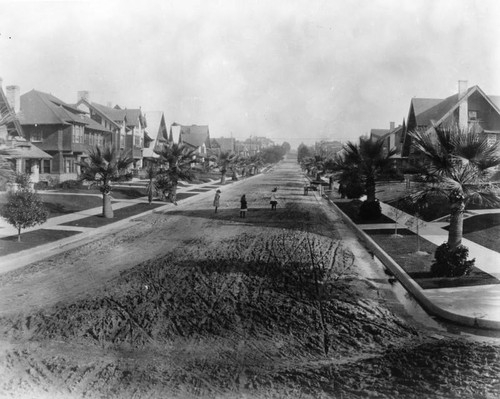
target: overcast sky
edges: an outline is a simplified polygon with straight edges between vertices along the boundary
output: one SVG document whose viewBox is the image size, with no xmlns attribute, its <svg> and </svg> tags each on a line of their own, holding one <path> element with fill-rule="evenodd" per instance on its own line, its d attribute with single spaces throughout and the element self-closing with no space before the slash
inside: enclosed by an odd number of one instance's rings
<svg viewBox="0 0 500 399">
<path fill-rule="evenodd" d="M 303 142 L 309 145 L 320 139 L 354 140 L 374 128 L 388 128 L 390 121 L 400 124 L 407 115 L 411 97 L 444 98 L 457 92 L 458 80 L 467 80 L 469 86 L 478 85 L 488 94 L 500 95 L 500 2 L 496 0 L 305 0 L 247 0 L 195 1 L 191 0 L 79 1 L 0 1 L 0 74 L 4 85 L 19 85 L 22 93 L 35 89 L 51 93 L 65 102 L 75 103 L 78 90 L 90 90 L 91 101 L 118 104 L 123 107 L 164 111 L 167 123 L 209 124 L 211 137 L 230 136 L 243 139 L 252 135 L 267 136 L 280 144 L 286 140 L 294 147 Z"/>
</svg>

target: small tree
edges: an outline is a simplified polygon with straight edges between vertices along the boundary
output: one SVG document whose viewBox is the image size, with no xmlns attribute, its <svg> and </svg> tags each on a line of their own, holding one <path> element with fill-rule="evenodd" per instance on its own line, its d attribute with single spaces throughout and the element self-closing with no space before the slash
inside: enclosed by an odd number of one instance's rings
<svg viewBox="0 0 500 399">
<path fill-rule="evenodd" d="M 402 236 L 398 234 L 398 223 L 399 219 L 401 219 L 405 213 L 403 210 L 395 207 L 392 207 L 392 208 L 389 213 L 389 216 L 394 219 L 395 225 L 395 231 L 393 237 L 397 238 Z"/>
<path fill-rule="evenodd" d="M 420 229 L 426 226 L 426 223 L 421 219 L 420 218 L 420 214 L 417 212 L 414 216 L 414 217 L 409 218 L 406 223 L 406 226 L 411 229 L 413 228 L 415 231 L 417 239 L 417 245 L 416 254 L 424 254 L 421 250 Z"/>
<path fill-rule="evenodd" d="M 7 203 L 0 208 L 0 214 L 6 221 L 17 229 L 18 235 L 18 242 L 21 242 L 21 230 L 27 228 L 32 227 L 36 225 L 45 223 L 49 214 L 42 201 L 40 196 L 26 187 L 21 187 L 19 191 L 7 193 Z"/>
</svg>

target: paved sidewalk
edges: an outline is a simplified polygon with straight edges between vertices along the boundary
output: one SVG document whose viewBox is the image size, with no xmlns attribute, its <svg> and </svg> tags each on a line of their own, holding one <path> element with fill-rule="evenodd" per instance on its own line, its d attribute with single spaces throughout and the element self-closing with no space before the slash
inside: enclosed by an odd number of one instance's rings
<svg viewBox="0 0 500 399">
<path fill-rule="evenodd" d="M 60 226 L 66 223 L 93 216 L 102 214 L 102 206 L 92 208 L 55 217 L 48 219 L 44 224 L 25 229 L 21 232 L 24 233 L 40 229 L 53 229 L 56 225 L 58 230 L 75 231 L 82 231 L 95 230 L 95 228 L 88 228 L 77 226 Z M 114 211 L 123 208 L 131 206 L 138 203 L 148 203 L 147 196 L 131 199 L 113 199 L 112 207 Z M 0 238 L 4 237 L 17 235 L 17 230 L 0 217 Z M 188 184 L 178 187 L 177 193 L 186 193 L 204 186 L 209 186 L 219 181 L 220 179 L 198 184 Z M 101 195 L 93 193 L 59 193 L 52 191 L 37 191 L 40 193 L 75 196 L 95 196 L 102 199 Z M 170 202 L 158 201 L 153 201 L 154 204 L 173 205 Z M 143 185 L 135 185 L 131 188 L 138 187 L 144 188 Z M 36 250 L 36 247 L 31 250 Z M 194 192 L 192 194 L 198 194 Z"/>
<path fill-rule="evenodd" d="M 473 318 L 494 321 L 498 323 L 500 329 L 500 284 L 470 286 L 449 288 L 431 289 L 424 290 L 424 294 L 436 305 L 453 313 Z M 500 254 L 464 238 L 461 243 L 469 248 L 469 256 L 476 259 L 475 267 L 495 277 L 500 281 Z M 443 229 L 449 223 L 437 222 L 429 222 L 419 228 L 419 236 L 439 246 L 448 239 L 448 231 Z M 386 216 L 391 217 L 393 207 L 381 202 L 382 211 Z M 405 222 L 414 217 L 404 213 L 397 223 L 406 229 Z M 500 213 L 496 210 L 474 210 L 475 214 L 488 213 Z"/>
<path fill-rule="evenodd" d="M 395 263 L 391 265 L 386 265 L 391 271 L 393 266 L 399 268 L 397 275 L 403 284 L 428 311 L 450 321 L 475 327 L 500 329 L 500 284 L 483 285 L 448 288 L 430 289 L 423 289 Z M 500 280 L 500 253 L 481 246 L 467 239 L 463 239 L 463 244 L 468 247 L 470 257 L 476 259 L 475 266 Z M 448 231 L 444 229 L 449 223 L 441 221 L 427 222 L 419 227 L 420 236 L 436 245 L 440 245 L 448 240 Z M 367 237 L 365 241 L 370 245 L 374 245 L 381 249 L 362 230 L 381 228 L 394 228 L 395 222 L 386 224 L 353 225 L 360 233 Z M 398 228 L 408 228 L 407 221 L 415 218 L 403 212 L 398 219 Z M 381 201 L 382 213 L 393 220 L 393 207 Z M 499 209 L 494 210 L 475 210 L 470 214 L 495 213 L 500 213 Z M 331 201 L 340 199 L 330 196 Z M 383 257 L 387 254 L 378 252 Z M 409 229 L 416 233 L 415 228 Z"/>
</svg>

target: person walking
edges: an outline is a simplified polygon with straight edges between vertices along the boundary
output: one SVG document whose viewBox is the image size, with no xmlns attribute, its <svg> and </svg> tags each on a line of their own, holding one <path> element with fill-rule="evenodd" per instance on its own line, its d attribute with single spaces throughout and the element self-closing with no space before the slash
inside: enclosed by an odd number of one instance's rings
<svg viewBox="0 0 500 399">
<path fill-rule="evenodd" d="M 215 213 L 217 213 L 217 210 L 220 204 L 220 195 L 221 191 L 219 190 L 217 190 L 215 194 L 214 201 L 213 200 L 213 205 L 215 208 L 214 214 Z"/>
<path fill-rule="evenodd" d="M 247 202 L 245 194 L 244 196 L 243 194 L 240 200 L 241 205 L 240 208 L 240 218 L 244 218 L 246 217 L 247 207 Z"/>
<path fill-rule="evenodd" d="M 272 191 L 270 200 L 271 208 L 272 210 L 276 210 L 277 202 L 276 194 L 277 190 L 277 187 L 274 187 Z"/>
</svg>

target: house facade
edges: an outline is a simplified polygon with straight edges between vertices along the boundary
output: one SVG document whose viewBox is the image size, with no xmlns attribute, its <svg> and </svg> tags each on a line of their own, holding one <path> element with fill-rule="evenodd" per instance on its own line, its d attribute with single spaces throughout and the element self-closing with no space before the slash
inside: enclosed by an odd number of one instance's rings
<svg viewBox="0 0 500 399">
<path fill-rule="evenodd" d="M 46 164 L 50 164 L 52 157 L 48 154 L 35 146 L 28 140 L 24 139 L 24 133 L 18 119 L 17 114 L 20 110 L 19 86 L 7 86 L 7 96 L 3 89 L 2 83 L 0 79 L 0 150 L 5 159 L 10 161 L 13 171 L 20 173 L 25 173 L 30 174 L 31 182 L 38 183 L 40 179 L 40 172 Z M 0 182 L 2 186 L 7 182 Z"/>
<path fill-rule="evenodd" d="M 109 145 L 113 146 L 116 150 L 127 152 L 134 160 L 132 167 L 136 169 L 142 168 L 144 143 L 146 138 L 146 120 L 140 108 L 138 109 L 123 109 L 119 106 L 103 105 L 90 101 L 90 95 L 88 91 L 81 91 L 77 93 L 77 102 L 76 107 L 81 111 L 88 115 L 90 119 L 98 124 L 105 129 L 110 132 L 110 138 Z"/>
<path fill-rule="evenodd" d="M 170 128 L 173 136 L 178 132 L 178 144 L 184 144 L 190 148 L 194 149 L 197 156 L 203 158 L 208 156 L 208 148 L 210 148 L 210 136 L 209 129 L 208 125 L 193 125 L 187 126 L 178 124 L 174 122 Z"/>
<path fill-rule="evenodd" d="M 169 132 L 165 120 L 164 113 L 161 111 L 149 111 L 144 114 L 147 125 L 145 132 L 145 138 L 143 152 L 143 167 L 147 167 L 153 163 L 159 157 L 156 152 L 161 151 L 164 145 L 171 142 Z"/>
<path fill-rule="evenodd" d="M 38 148 L 52 156 L 51 160 L 45 160 L 40 167 L 40 180 L 47 180 L 63 181 L 77 178 L 80 172 L 79 162 L 86 157 L 89 145 L 105 145 L 111 141 L 110 131 L 94 121 L 73 105 L 67 104 L 53 95 L 35 90 L 31 91 L 20 96 L 20 121 L 26 138 Z"/>
<path fill-rule="evenodd" d="M 403 132 L 402 143 L 402 156 L 407 157 L 410 165 L 417 164 L 420 160 L 419 154 L 415 152 L 411 145 L 411 136 L 407 133 L 417 129 L 432 133 L 436 127 L 458 126 L 462 129 L 467 129 L 487 136 L 489 143 L 500 141 L 500 96 L 493 96 L 485 94 L 478 86 L 467 87 L 467 81 L 459 81 L 458 93 L 444 99 L 415 98 L 411 100 L 407 121 L 407 125 Z"/>
</svg>

